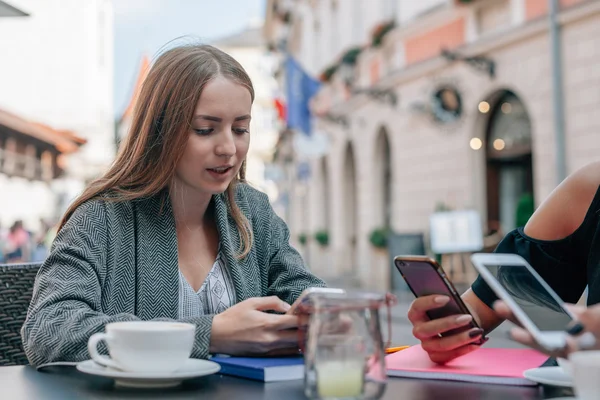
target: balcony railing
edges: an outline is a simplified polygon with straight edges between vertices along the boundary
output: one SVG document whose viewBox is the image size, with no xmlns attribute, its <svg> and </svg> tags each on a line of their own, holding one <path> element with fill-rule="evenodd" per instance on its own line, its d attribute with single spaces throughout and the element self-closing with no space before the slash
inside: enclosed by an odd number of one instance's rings
<svg viewBox="0 0 600 400">
<path fill-rule="evenodd" d="M 22 177 L 30 180 L 49 181 L 54 178 L 52 155 L 46 155 L 41 159 L 35 156 L 26 154 L 19 153 L 9 150 L 0 148 L 0 172 L 10 177 Z"/>
</svg>

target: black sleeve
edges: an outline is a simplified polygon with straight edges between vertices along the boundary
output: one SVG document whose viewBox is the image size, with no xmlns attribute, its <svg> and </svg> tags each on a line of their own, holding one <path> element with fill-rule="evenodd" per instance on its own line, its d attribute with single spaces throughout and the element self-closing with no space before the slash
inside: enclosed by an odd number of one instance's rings
<svg viewBox="0 0 600 400">
<path fill-rule="evenodd" d="M 527 260 L 530 264 L 548 284 L 565 302 L 576 303 L 581 296 L 587 283 L 586 265 L 577 254 L 574 235 L 555 241 L 547 241 L 539 240 L 529 237 L 523 232 L 523 228 L 518 228 L 506 235 L 496 248 L 494 253 L 506 253 L 517 254 Z M 472 285 L 472 289 L 476 296 L 491 308 L 493 304 L 498 298 L 484 280 L 479 276 Z"/>
</svg>

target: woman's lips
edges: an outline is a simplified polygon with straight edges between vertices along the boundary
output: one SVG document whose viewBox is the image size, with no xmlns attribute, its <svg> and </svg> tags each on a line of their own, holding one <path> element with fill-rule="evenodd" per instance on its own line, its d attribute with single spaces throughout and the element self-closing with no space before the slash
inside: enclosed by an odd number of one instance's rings
<svg viewBox="0 0 600 400">
<path fill-rule="evenodd" d="M 227 174 L 231 171 L 233 167 L 232 166 L 228 166 L 226 167 L 208 168 L 207 170 L 211 175 L 212 176 L 218 179 L 222 179 L 227 176 Z"/>
</svg>

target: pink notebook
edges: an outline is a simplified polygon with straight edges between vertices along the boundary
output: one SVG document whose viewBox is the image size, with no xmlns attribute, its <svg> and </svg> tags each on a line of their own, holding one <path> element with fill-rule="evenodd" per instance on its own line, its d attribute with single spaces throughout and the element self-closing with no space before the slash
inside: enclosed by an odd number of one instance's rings
<svg viewBox="0 0 600 400">
<path fill-rule="evenodd" d="M 521 386 L 534 386 L 538 384 L 523 377 L 523 371 L 539 367 L 547 360 L 547 356 L 534 350 L 526 349 L 482 348 L 456 359 L 445 365 L 439 365 L 432 362 L 419 344 L 406 349 L 386 356 L 387 376 L 459 381 Z"/>
</svg>

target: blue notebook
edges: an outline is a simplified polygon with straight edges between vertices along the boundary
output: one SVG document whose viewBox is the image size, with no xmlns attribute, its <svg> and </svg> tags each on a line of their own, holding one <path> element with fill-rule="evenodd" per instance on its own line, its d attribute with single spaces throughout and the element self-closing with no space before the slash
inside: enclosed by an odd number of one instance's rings
<svg viewBox="0 0 600 400">
<path fill-rule="evenodd" d="M 218 355 L 209 359 L 220 364 L 221 368 L 219 373 L 229 375 L 257 380 L 265 382 L 269 382 L 304 379 L 304 361 L 303 357 L 270 357 L 266 358 L 256 357 L 242 357 L 224 356 Z"/>
</svg>

